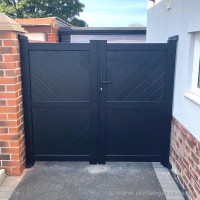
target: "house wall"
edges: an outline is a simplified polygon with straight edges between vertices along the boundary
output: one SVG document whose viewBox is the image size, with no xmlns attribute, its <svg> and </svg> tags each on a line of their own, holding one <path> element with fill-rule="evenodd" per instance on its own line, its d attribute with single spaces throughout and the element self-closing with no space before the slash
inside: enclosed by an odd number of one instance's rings
<svg viewBox="0 0 200 200">
<path fill-rule="evenodd" d="M 194 0 L 190 1 L 186 0 L 176 0 L 172 1 L 172 7 L 170 10 L 166 10 L 167 0 L 160 0 L 156 5 L 152 7 L 148 10 L 147 31 L 147 42 L 167 42 L 168 37 L 176 35 L 179 35 L 177 55 L 176 71 L 175 80 L 174 100 L 173 109 L 173 114 L 195 137 L 200 140 L 200 121 L 200 105 L 195 103 L 184 96 L 184 93 L 189 91 L 191 86 L 192 71 L 193 47 L 193 41 L 194 39 L 190 31 L 196 31 L 200 30 L 200 22 L 198 26 L 197 26 L 196 22 L 199 22 L 200 16 L 199 8 L 200 8 L 200 0 Z"/>
<path fill-rule="evenodd" d="M 146 41 L 146 35 L 71 35 L 71 43 L 89 43 L 91 39 L 92 40 L 107 40 L 109 44 L 110 43 L 145 43 Z"/>
<path fill-rule="evenodd" d="M 29 39 L 30 40 L 43 41 L 47 40 L 46 39 L 45 33 L 25 33 L 25 37 L 26 35 Z"/>
<path fill-rule="evenodd" d="M 21 26 L 27 31 L 26 35 L 30 40 L 35 41 L 33 40 L 38 41 L 48 41 L 49 37 L 48 39 L 48 34 L 52 33 L 51 32 L 51 26 Z M 41 38 L 37 39 L 38 33 L 41 34 L 43 34 L 45 39 L 46 40 L 41 40 L 39 39 Z M 31 34 L 31 36 L 30 38 L 28 34 Z M 35 39 L 32 38 L 34 37 Z"/>
<path fill-rule="evenodd" d="M 25 26 L 21 26 L 29 33 L 25 35 L 33 42 L 35 40 L 36 41 L 54 42 L 58 42 L 59 41 L 58 34 L 58 26 L 55 21 L 52 21 L 52 24 L 48 26 L 49 25 L 45 25 Z M 39 38 L 38 35 L 39 34 L 43 34 L 44 36 L 43 38 L 42 36 L 42 41 L 40 36 Z M 31 37 L 29 37 L 29 34 L 31 34 Z M 33 39 L 34 37 L 34 40 Z"/>
<path fill-rule="evenodd" d="M 171 9 L 167 10 L 167 0 L 157 0 L 153 6 L 153 2 L 149 2 L 147 26 L 147 42 L 160 43 L 164 42 L 165 44 L 170 36 L 179 35 L 179 38 L 177 50 L 177 54 L 175 78 L 174 98 L 173 105 L 173 113 L 174 119 L 172 125 L 173 129 L 172 133 L 171 152 L 171 159 L 174 170 L 178 175 L 179 179 L 187 192 L 191 193 L 192 199 L 200 199 L 200 166 L 199 162 L 200 158 L 200 147 L 199 143 L 200 139 L 200 105 L 183 95 L 187 92 L 190 91 L 191 87 L 193 64 L 194 42 L 194 35 L 195 31 L 200 31 L 200 25 L 199 21 L 200 17 L 200 0 L 172 0 L 172 4 Z"/>
</svg>

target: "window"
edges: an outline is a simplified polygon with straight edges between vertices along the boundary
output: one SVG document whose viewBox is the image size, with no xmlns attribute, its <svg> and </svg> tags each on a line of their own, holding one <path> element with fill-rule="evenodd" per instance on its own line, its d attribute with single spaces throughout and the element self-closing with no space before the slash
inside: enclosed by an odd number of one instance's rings
<svg viewBox="0 0 200 200">
<path fill-rule="evenodd" d="M 194 55 L 193 66 L 192 81 L 192 85 L 191 92 L 199 96 L 200 96 L 200 33 L 196 33 L 195 36 L 195 42 Z"/>
</svg>

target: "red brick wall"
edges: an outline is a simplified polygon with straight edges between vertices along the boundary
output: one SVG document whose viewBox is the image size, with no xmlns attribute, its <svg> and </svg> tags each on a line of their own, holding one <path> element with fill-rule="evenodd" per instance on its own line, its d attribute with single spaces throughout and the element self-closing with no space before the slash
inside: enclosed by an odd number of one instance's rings
<svg viewBox="0 0 200 200">
<path fill-rule="evenodd" d="M 17 37 L 17 33 L 11 32 L 0 31 L 0 168 L 5 168 L 8 175 L 20 175 L 24 169 L 25 159 L 25 153 L 24 130 L 22 100 L 21 74 L 20 68 L 20 64 L 19 45 Z"/>
<path fill-rule="evenodd" d="M 172 163 L 173 169 L 178 176 L 178 178 L 180 181 L 182 185 L 191 198 L 192 199 L 196 200 L 200 200 L 200 142 L 181 124 L 178 120 L 174 118 L 173 121 L 172 126 L 171 147 L 171 158 L 170 158 Z"/>
<path fill-rule="evenodd" d="M 50 31 L 47 35 L 47 42 L 58 42 L 59 40 L 58 36 L 59 38 L 58 34 L 57 25 L 55 21 L 56 20 L 52 21 L 51 28 L 51 33 Z"/>
<path fill-rule="evenodd" d="M 58 27 L 55 21 L 52 21 L 52 24 L 48 26 L 40 26 L 36 25 L 34 26 L 23 26 L 25 25 L 21 26 L 29 33 L 44 33 L 45 35 L 45 42 L 58 42 L 59 40 L 58 31 Z M 33 40 L 30 42 L 38 42 L 37 40 Z"/>
<path fill-rule="evenodd" d="M 45 39 L 46 41 L 44 42 L 57 42 L 59 41 L 58 34 L 58 29 L 57 25 L 55 21 L 52 21 L 52 24 L 48 26 L 30 26 L 32 27 L 26 26 L 21 26 L 29 33 L 45 33 Z M 34 41 L 34 40 L 30 42 L 39 42 L 35 40 L 36 41 Z"/>
</svg>

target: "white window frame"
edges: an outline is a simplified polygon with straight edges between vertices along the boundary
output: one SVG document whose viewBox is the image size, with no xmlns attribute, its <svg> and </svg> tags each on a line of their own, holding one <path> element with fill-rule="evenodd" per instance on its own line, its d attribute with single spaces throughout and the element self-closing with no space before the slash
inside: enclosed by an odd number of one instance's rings
<svg viewBox="0 0 200 200">
<path fill-rule="evenodd" d="M 199 75 L 200 71 L 199 72 L 200 64 L 200 32 L 199 32 L 195 34 L 195 42 L 194 51 L 193 66 L 192 79 L 191 92 L 200 97 L 200 88 L 198 88 Z"/>
</svg>

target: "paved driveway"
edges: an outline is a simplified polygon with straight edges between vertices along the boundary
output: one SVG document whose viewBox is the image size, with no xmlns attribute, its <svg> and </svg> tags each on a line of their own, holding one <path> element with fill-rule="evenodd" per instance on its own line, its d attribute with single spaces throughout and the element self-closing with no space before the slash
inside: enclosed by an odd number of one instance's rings
<svg viewBox="0 0 200 200">
<path fill-rule="evenodd" d="M 148 200 L 165 200 L 162 189 L 153 168 L 151 163 L 121 163 L 117 162 L 113 163 L 108 163 L 105 165 L 90 165 L 84 162 L 37 162 L 33 169 L 28 172 L 27 173 L 9 200 L 83 200 L 116 200 L 120 199 Z"/>
</svg>

